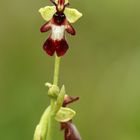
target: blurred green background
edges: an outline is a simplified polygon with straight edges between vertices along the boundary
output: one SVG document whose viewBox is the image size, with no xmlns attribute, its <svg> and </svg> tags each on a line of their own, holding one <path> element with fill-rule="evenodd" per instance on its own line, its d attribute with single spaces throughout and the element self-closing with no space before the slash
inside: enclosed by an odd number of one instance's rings
<svg viewBox="0 0 140 140">
<path fill-rule="evenodd" d="M 73 95 L 77 95 L 81 97 L 80 101 L 71 106 L 73 108 L 77 111 L 77 115 L 74 119 L 74 121 L 78 127 L 84 140 L 140 140 L 140 0 L 107 0 L 103 1 L 95 0 L 70 0 L 71 6 L 76 8 L 83 13 L 83 18 L 78 21 L 74 26 L 77 31 L 77 36 L 73 37 L 67 35 L 70 48 L 67 54 L 62 59 L 60 75 L 60 81 L 59 85 L 65 84 L 67 93 Z M 47 89 L 43 84 L 48 81 L 52 83 L 54 58 L 46 55 L 42 49 L 42 45 L 49 33 L 41 34 L 39 31 L 40 26 L 45 23 L 38 12 L 39 8 L 50 4 L 48 0 L 40 0 L 36 1 L 20 0 L 4 1 L 0 0 L 0 5 L 0 140 L 31 140 L 32 138 L 35 127 L 39 120 L 41 115 L 45 108 L 50 103 L 46 94 Z"/>
</svg>

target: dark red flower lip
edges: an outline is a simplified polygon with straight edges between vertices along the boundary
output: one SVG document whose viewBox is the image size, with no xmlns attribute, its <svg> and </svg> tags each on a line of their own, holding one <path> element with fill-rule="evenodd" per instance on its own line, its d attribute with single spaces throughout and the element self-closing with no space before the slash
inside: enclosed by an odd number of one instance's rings
<svg viewBox="0 0 140 140">
<path fill-rule="evenodd" d="M 44 44 L 43 47 L 44 50 L 48 55 L 53 56 L 56 51 L 57 56 L 59 56 L 59 57 L 64 55 L 68 49 L 69 48 L 67 43 L 65 39 L 64 38 L 60 40 L 54 40 L 56 41 L 53 40 L 49 37 Z"/>
<path fill-rule="evenodd" d="M 71 25 L 65 18 L 65 16 L 61 15 L 60 15 L 56 13 L 52 19 L 48 22 L 43 25 L 40 29 L 41 32 L 46 32 L 50 30 L 52 30 L 50 35 L 48 39 L 45 42 L 43 46 L 44 51 L 48 54 L 48 55 L 53 56 L 56 51 L 57 56 L 62 56 L 66 53 L 69 48 L 68 44 L 65 38 L 65 32 L 66 30 L 69 34 L 73 35 L 77 34 L 76 33 L 74 29 Z"/>
<path fill-rule="evenodd" d="M 69 122 L 61 123 L 61 130 L 64 130 L 64 134 L 65 140 L 81 140 L 81 137 L 76 127 L 72 122 L 73 121 L 67 121 Z"/>
</svg>

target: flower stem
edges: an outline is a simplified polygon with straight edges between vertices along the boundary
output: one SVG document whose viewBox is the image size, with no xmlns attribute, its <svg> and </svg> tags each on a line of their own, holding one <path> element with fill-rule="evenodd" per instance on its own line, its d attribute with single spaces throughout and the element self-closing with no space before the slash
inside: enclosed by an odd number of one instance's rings
<svg viewBox="0 0 140 140">
<path fill-rule="evenodd" d="M 57 85 L 58 83 L 59 75 L 60 61 L 61 58 L 56 55 L 55 56 L 55 63 L 54 72 L 54 76 L 53 85 Z"/>
<path fill-rule="evenodd" d="M 54 110 L 55 101 L 56 100 L 52 98 L 51 101 L 51 107 L 50 112 L 49 123 L 48 127 L 47 140 L 54 140 L 54 139 L 55 133 L 54 135 L 55 127 L 55 116 L 52 111 Z M 61 58 L 56 55 L 55 54 L 55 59 L 54 74 L 53 85 L 56 85 L 57 87 L 58 83 L 59 75 L 60 61 Z"/>
</svg>

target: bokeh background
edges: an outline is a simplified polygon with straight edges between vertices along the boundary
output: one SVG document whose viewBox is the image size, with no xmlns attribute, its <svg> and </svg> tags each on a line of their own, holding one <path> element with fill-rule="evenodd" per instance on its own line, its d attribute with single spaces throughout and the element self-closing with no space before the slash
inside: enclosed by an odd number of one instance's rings
<svg viewBox="0 0 140 140">
<path fill-rule="evenodd" d="M 78 21 L 74 26 L 77 31 L 77 36 L 73 37 L 67 35 L 70 48 L 67 54 L 62 59 L 60 75 L 60 81 L 59 85 L 65 84 L 66 88 L 67 94 L 80 96 L 81 100 L 70 107 L 74 108 L 77 112 L 77 116 L 73 119 L 78 127 L 84 140 L 140 140 L 140 0 L 107 0 L 103 1 L 95 0 L 70 0 L 71 6 L 76 8 L 83 13 L 83 18 Z M 48 81 L 52 83 L 54 57 L 48 57 L 42 49 L 42 45 L 49 33 L 41 34 L 39 31 L 40 26 L 45 22 L 38 13 L 38 9 L 47 5 L 50 4 L 48 0 L 18 0 L 4 1 L 0 0 L 0 5 L 0 140 L 31 140 L 33 135 L 34 129 L 39 120 L 42 113 L 49 103 L 49 101 L 46 93 L 47 89 L 43 84 Z"/>
</svg>

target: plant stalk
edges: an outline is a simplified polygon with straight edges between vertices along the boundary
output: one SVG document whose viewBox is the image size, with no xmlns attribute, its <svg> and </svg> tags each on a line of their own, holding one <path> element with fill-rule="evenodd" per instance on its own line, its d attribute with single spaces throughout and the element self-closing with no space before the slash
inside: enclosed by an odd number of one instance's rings
<svg viewBox="0 0 140 140">
<path fill-rule="evenodd" d="M 58 85 L 59 74 L 60 64 L 60 60 L 61 58 L 56 55 L 55 56 L 55 63 L 54 72 L 54 76 L 53 85 Z"/>
<path fill-rule="evenodd" d="M 54 135 L 55 127 L 54 129 L 55 125 L 55 117 L 53 113 L 52 112 L 54 108 L 55 104 L 55 99 L 52 98 L 51 101 L 51 107 L 50 112 L 49 123 L 48 127 L 47 140 L 54 140 L 54 139 L 55 133 Z M 55 54 L 55 59 L 54 72 L 53 85 L 57 85 L 56 86 L 58 85 L 59 74 L 60 64 L 60 60 L 61 58 L 56 55 Z"/>
</svg>

